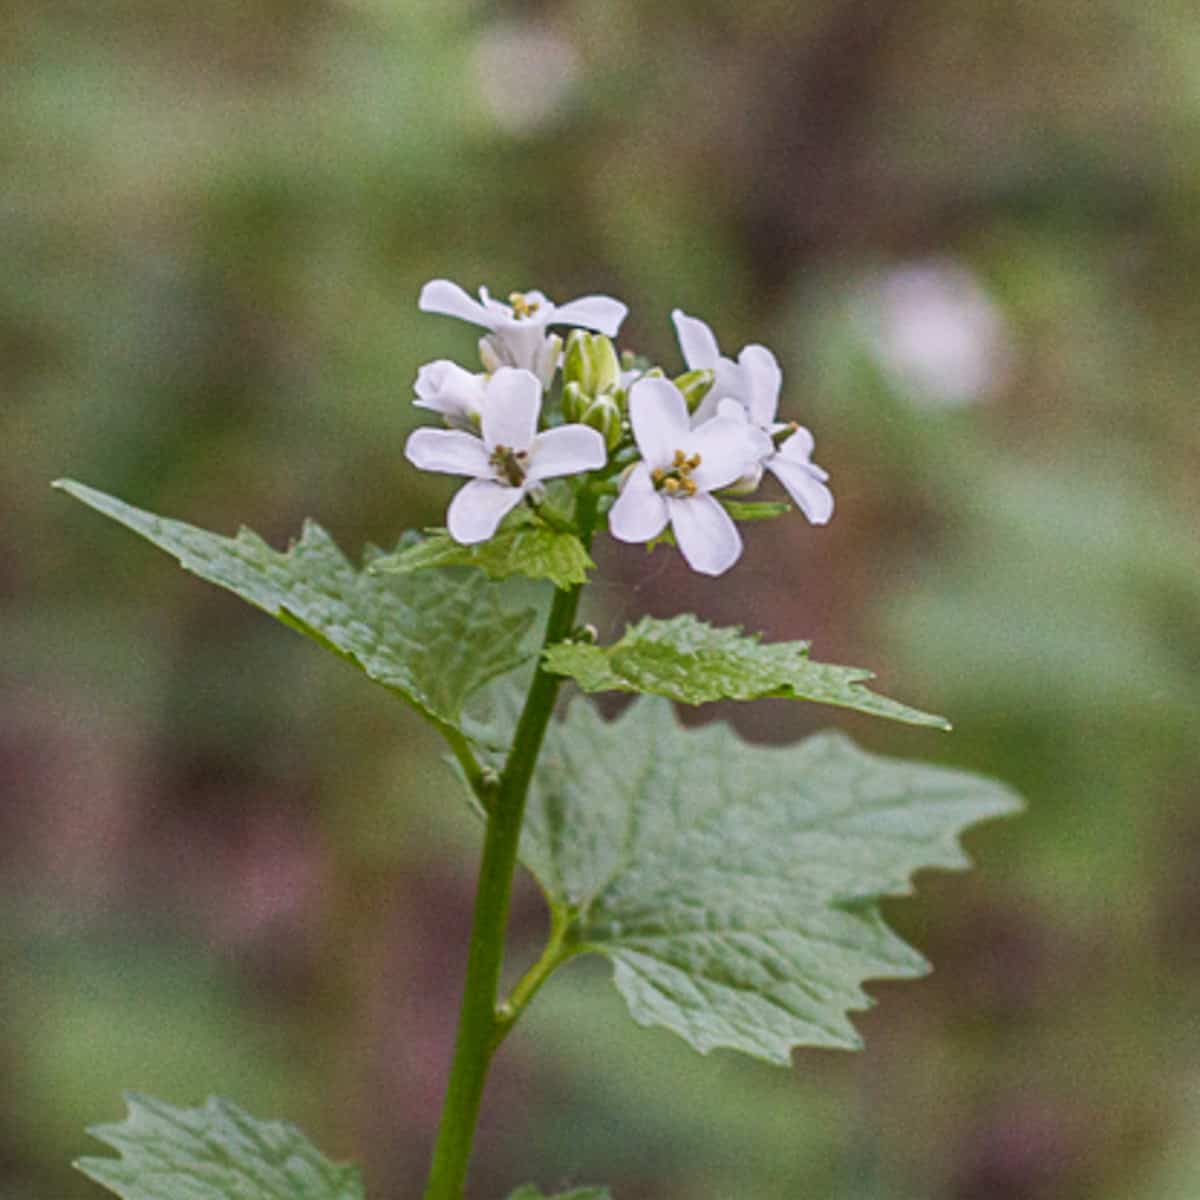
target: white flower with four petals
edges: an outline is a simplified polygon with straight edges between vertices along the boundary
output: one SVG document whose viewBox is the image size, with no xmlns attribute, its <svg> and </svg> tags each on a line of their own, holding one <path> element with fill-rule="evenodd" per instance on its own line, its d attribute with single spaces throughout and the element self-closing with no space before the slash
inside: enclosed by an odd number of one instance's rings
<svg viewBox="0 0 1200 1200">
<path fill-rule="evenodd" d="M 736 362 L 721 354 L 714 333 L 706 323 L 675 309 L 672 314 L 682 352 L 689 369 L 713 369 L 716 381 L 695 415 L 697 423 L 709 418 L 727 398 L 738 402 L 748 422 L 772 437 L 790 426 L 776 420 L 783 374 L 773 353 L 767 347 L 753 343 L 742 348 Z M 794 426 L 795 432 L 775 450 L 773 441 L 758 462 L 759 471 L 763 467 L 772 472 L 812 524 L 825 524 L 831 518 L 835 502 L 826 484 L 828 473 L 809 460 L 815 443 L 806 427 Z"/>
<path fill-rule="evenodd" d="M 548 386 L 559 361 L 561 339 L 548 334 L 548 325 L 578 326 L 595 330 L 610 337 L 615 336 L 628 310 L 622 302 L 610 297 L 599 295 L 586 296 L 558 306 L 539 291 L 512 294 L 508 304 L 492 299 L 486 288 L 480 287 L 478 302 L 461 287 L 447 280 L 432 280 L 423 287 L 419 301 L 421 311 L 453 316 L 490 330 L 480 342 L 480 354 L 490 371 L 504 365 L 531 370 L 544 387 Z"/>
<path fill-rule="evenodd" d="M 420 368 L 414 387 L 417 398 L 414 402 L 415 406 L 441 413 L 449 425 L 468 430 L 478 428 L 487 384 L 487 376 L 483 373 L 471 373 L 449 360 L 443 359 L 426 364 Z"/>
<path fill-rule="evenodd" d="M 717 576 L 732 566 L 742 552 L 742 540 L 733 520 L 712 493 L 733 483 L 762 452 L 761 434 L 730 406 L 693 429 L 683 396 L 669 379 L 652 378 L 636 381 L 629 393 L 629 413 L 633 434 L 642 458 L 629 472 L 608 517 L 611 535 L 626 542 L 646 542 L 660 535 L 669 522 L 682 555 L 694 571 Z"/>
<path fill-rule="evenodd" d="M 448 531 L 459 543 L 472 544 L 492 538 L 501 520 L 543 480 L 598 469 L 608 461 L 604 437 L 594 429 L 578 424 L 564 425 L 541 433 L 537 432 L 542 400 L 542 385 L 529 370 L 502 367 L 489 378 L 481 411 L 481 437 L 462 430 L 418 429 L 409 436 L 405 456 L 419 469 L 471 477 L 452 500 L 447 516 Z"/>
</svg>

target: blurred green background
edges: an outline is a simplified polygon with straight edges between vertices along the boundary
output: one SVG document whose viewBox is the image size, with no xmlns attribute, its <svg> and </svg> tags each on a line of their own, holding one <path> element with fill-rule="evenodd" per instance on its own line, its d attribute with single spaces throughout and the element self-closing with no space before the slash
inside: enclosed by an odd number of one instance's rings
<svg viewBox="0 0 1200 1200">
<path fill-rule="evenodd" d="M 401 458 L 416 367 L 434 357 L 472 358 L 476 332 L 415 309 L 425 279 L 544 290 L 557 300 L 607 290 L 631 304 L 622 343 L 677 363 L 668 311 L 676 305 L 712 321 L 727 351 L 760 339 L 786 368 L 785 411 L 812 426 L 839 505 L 826 530 L 793 519 L 750 529 L 746 559 L 720 583 L 693 577 L 667 552 L 605 545 L 592 615 L 607 636 L 636 614 L 684 609 L 813 642 L 818 657 L 876 667 L 884 690 L 956 721 L 948 738 L 774 701 L 735 715 L 747 737 L 781 741 L 836 723 L 872 748 L 994 772 L 1026 793 L 1029 815 L 970 835 L 974 874 L 922 877 L 920 898 L 888 904 L 891 918 L 937 965 L 928 981 L 875 987 L 865 1055 L 798 1052 L 792 1073 L 721 1054 L 701 1060 L 666 1033 L 632 1027 L 598 966 L 574 965 L 544 993 L 500 1058 L 484 1113 L 471 1196 L 491 1200 L 519 1182 L 610 1182 L 618 1200 L 1186 1200 L 1200 1196 L 1200 463 L 1200 14 L 1191 0 L 870 0 L 469 3 L 464 0 L 0 0 L 0 1080 L 0 1199 L 98 1196 L 70 1167 L 88 1123 L 118 1117 L 124 1087 L 188 1104 L 219 1091 L 259 1114 L 295 1118 L 330 1152 L 364 1161 L 371 1196 L 416 1197 L 434 1130 L 464 958 L 477 835 L 431 737 L 405 709 L 333 659 L 47 488 L 64 473 L 166 514 L 231 533 L 242 520 L 281 545 L 311 513 L 351 552 L 438 519 L 454 484 L 411 471 Z M 540 902 L 526 882 L 518 895 L 513 964 L 529 960 L 544 927 Z"/>
</svg>

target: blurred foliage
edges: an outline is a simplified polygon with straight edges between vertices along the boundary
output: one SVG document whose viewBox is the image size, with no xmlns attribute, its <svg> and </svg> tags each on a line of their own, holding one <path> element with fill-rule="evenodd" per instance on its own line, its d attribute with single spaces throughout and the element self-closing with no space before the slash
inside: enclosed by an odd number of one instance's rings
<svg viewBox="0 0 1200 1200">
<path fill-rule="evenodd" d="M 835 721 L 871 747 L 990 771 L 1026 792 L 1030 814 L 972 836 L 979 873 L 922 880 L 922 899 L 891 904 L 889 916 L 938 966 L 929 981 L 877 987 L 864 1056 L 798 1055 L 795 1073 L 689 1054 L 666 1034 L 632 1028 L 592 971 L 574 967 L 539 999 L 497 1065 L 473 1183 L 480 1198 L 525 1181 L 608 1180 L 618 1200 L 783 1200 L 803 1193 L 855 1200 L 1176 1200 L 1196 1193 L 1200 980 L 1200 604 L 1199 367 L 1200 16 L 1186 0 L 804 2 L 217 0 L 192 8 L 140 0 L 0 0 L 0 638 L 0 1005 L 0 1200 L 94 1194 L 66 1165 L 132 1086 L 189 1106 L 218 1090 L 258 1113 L 298 1119 L 328 1153 L 364 1160 L 370 1195 L 418 1191 L 449 1054 L 469 909 L 476 832 L 428 734 L 349 671 L 47 490 L 66 473 L 153 510 L 230 534 L 244 520 L 278 544 L 311 513 L 349 550 L 439 521 L 451 487 L 402 464 L 412 376 L 424 360 L 474 354 L 471 330 L 415 311 L 419 284 L 434 276 L 569 297 L 608 289 L 632 305 L 624 343 L 675 362 L 668 312 L 676 305 L 713 322 L 724 346 L 760 339 L 781 354 L 791 411 L 812 427 L 840 507 L 828 530 L 794 520 L 746 527 L 750 549 L 731 586 L 697 581 L 662 551 L 599 547 L 607 577 L 590 614 L 607 638 L 644 611 L 667 617 L 693 604 L 707 617 L 813 642 L 815 657 L 876 666 L 881 688 L 953 717 L 951 737 L 770 701 L 736 717 L 750 736 L 786 740 Z M 521 892 L 513 969 L 532 951 L 545 918 L 531 890 Z"/>
</svg>

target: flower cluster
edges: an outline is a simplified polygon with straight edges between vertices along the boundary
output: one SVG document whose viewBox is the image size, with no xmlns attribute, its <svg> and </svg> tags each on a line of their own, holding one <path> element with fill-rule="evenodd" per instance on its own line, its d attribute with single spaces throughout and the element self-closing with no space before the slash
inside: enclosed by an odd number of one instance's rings
<svg viewBox="0 0 1200 1200">
<path fill-rule="evenodd" d="M 450 536 L 467 545 L 488 540 L 511 511 L 524 501 L 542 515 L 547 480 L 574 478 L 574 496 L 590 491 L 590 511 L 607 512 L 609 533 L 625 542 L 651 542 L 670 533 L 691 568 L 718 576 L 739 559 L 743 544 L 728 499 L 754 490 L 769 470 L 812 524 L 825 524 L 834 510 L 826 472 L 810 460 L 814 441 L 807 428 L 777 420 L 782 374 L 776 358 L 764 345 L 747 345 L 734 360 L 724 356 L 706 323 L 676 309 L 673 319 L 687 371 L 672 379 L 661 369 L 618 354 L 612 342 L 626 314 L 626 305 L 607 296 L 588 296 L 557 306 L 540 292 L 513 293 L 502 303 L 481 288 L 478 301 L 449 280 L 434 280 L 421 290 L 420 309 L 461 318 L 487 330 L 479 345 L 483 370 L 475 373 L 445 359 L 421 367 L 415 385 L 418 406 L 440 414 L 447 428 L 416 430 L 409 438 L 405 454 L 418 468 L 469 477 L 450 505 L 447 520 Z M 568 328 L 566 340 L 549 327 Z"/>
</svg>

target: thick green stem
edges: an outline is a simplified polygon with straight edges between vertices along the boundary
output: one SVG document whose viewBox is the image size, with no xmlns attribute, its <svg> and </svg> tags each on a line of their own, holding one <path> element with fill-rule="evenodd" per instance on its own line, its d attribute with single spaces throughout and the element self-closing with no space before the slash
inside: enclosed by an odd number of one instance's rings
<svg viewBox="0 0 1200 1200">
<path fill-rule="evenodd" d="M 539 661 L 518 725 L 510 752 L 490 806 L 476 898 L 458 1036 L 431 1169 L 424 1200 L 462 1200 L 472 1140 L 491 1056 L 510 1024 L 496 1007 L 513 875 L 529 785 L 562 678 L 543 671 Z M 543 647 L 567 638 L 573 627 L 581 588 L 556 592 L 546 627 Z"/>
</svg>

